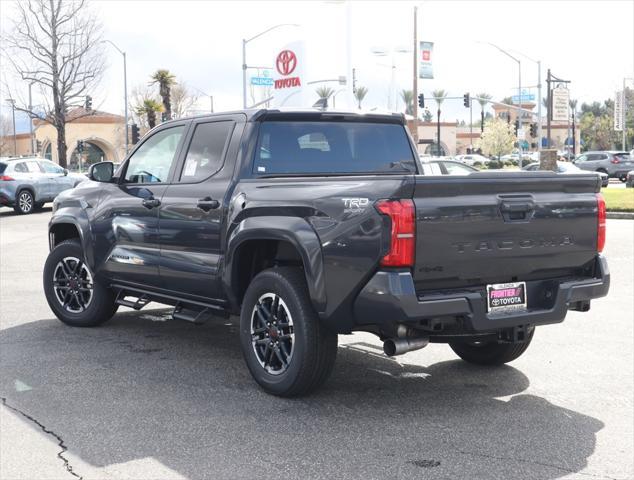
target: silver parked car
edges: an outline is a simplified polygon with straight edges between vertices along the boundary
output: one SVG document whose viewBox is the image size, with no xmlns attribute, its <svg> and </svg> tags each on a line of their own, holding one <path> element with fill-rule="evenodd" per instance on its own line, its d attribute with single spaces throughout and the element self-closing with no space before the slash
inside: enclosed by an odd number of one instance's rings
<svg viewBox="0 0 634 480">
<path fill-rule="evenodd" d="M 627 173 L 634 168 L 634 161 L 626 151 L 589 151 L 579 156 L 574 160 L 574 164 L 578 167 L 584 170 L 594 171 L 607 173 L 610 178 L 617 178 L 624 182 L 626 181 Z"/>
<path fill-rule="evenodd" d="M 82 175 L 70 174 L 67 170 L 48 160 L 34 157 L 28 158 L 18 158 L 3 160 L 0 164 L 0 205 L 13 207 L 17 213 L 24 214 L 30 213 L 35 209 L 41 207 L 44 203 L 53 201 L 56 196 L 63 191 L 74 187 L 87 178 Z"/>
<path fill-rule="evenodd" d="M 586 173 L 586 171 L 579 168 L 575 165 L 571 163 L 562 161 L 557 161 L 557 173 L 569 174 L 573 174 Z M 607 187 L 609 183 L 609 178 L 608 174 L 600 171 L 596 173 L 601 177 L 602 187 Z M 523 168 L 524 171 L 539 171 L 540 163 L 536 162 L 528 165 Z"/>
</svg>

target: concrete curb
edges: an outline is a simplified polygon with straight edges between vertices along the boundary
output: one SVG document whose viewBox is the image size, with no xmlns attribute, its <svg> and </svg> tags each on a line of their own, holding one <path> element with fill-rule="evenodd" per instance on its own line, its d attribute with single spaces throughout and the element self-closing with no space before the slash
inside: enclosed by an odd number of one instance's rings
<svg viewBox="0 0 634 480">
<path fill-rule="evenodd" d="M 634 220 L 634 212 L 625 212 L 611 211 L 607 211 L 607 218 L 610 219 L 630 219 Z"/>
</svg>

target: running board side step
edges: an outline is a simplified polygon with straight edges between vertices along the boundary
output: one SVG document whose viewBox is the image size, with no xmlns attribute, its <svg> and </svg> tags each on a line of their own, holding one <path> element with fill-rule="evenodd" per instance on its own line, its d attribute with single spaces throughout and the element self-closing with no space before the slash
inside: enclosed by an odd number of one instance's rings
<svg viewBox="0 0 634 480">
<path fill-rule="evenodd" d="M 116 298 L 115 303 L 119 305 L 128 307 L 136 310 L 140 310 L 147 305 L 151 301 L 146 295 L 142 295 L 134 301 L 124 299 L 126 296 L 124 291 L 120 290 L 117 294 Z"/>
<path fill-rule="evenodd" d="M 212 314 L 211 309 L 207 308 L 203 308 L 199 310 L 194 310 L 185 308 L 181 305 L 176 305 L 173 310 L 172 315 L 173 319 L 185 321 L 193 323 L 198 325 L 203 324 L 208 316 Z"/>
</svg>

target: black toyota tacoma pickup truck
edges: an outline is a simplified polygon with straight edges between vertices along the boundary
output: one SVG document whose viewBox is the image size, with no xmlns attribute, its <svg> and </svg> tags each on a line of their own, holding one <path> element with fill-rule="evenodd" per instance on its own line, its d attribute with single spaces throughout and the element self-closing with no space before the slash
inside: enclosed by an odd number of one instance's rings
<svg viewBox="0 0 634 480">
<path fill-rule="evenodd" d="M 594 174 L 558 175 L 552 172 L 473 173 L 461 176 L 425 176 L 402 115 L 270 110 L 256 110 L 212 115 L 166 122 L 149 132 L 114 173 L 112 162 L 92 165 L 89 180 L 57 197 L 49 227 L 50 253 L 44 268 L 44 290 L 51 309 L 62 322 L 75 326 L 96 326 L 112 317 L 119 305 L 140 309 L 150 302 L 174 305 L 174 317 L 194 321 L 209 313 L 240 316 L 240 340 L 246 363 L 255 380 L 269 393 L 286 396 L 306 394 L 324 382 L 332 370 L 337 352 L 337 335 L 360 331 L 371 332 L 383 340 L 386 355 L 400 354 L 436 342 L 446 343 L 464 360 L 478 364 L 500 364 L 514 360 L 527 349 L 537 326 L 562 322 L 568 310 L 588 311 L 591 299 L 607 295 L 610 275 L 602 251 L 605 238 L 605 205 L 599 193 L 601 180 Z"/>
</svg>

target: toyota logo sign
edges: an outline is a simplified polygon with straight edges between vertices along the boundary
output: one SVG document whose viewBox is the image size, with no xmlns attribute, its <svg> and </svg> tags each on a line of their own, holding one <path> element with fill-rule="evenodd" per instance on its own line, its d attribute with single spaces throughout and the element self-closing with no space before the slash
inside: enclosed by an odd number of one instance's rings
<svg viewBox="0 0 634 480">
<path fill-rule="evenodd" d="M 284 76 L 290 75 L 295 69 L 297 65 L 297 58 L 294 52 L 290 50 L 282 50 L 278 55 L 276 61 L 276 68 L 279 73 Z"/>
</svg>

